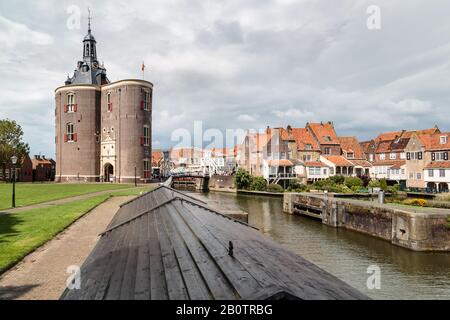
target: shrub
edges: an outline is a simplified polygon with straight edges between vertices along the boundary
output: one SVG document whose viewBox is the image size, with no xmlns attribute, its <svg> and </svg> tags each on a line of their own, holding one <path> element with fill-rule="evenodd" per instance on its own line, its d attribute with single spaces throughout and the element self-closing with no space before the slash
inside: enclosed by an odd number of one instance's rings
<svg viewBox="0 0 450 320">
<path fill-rule="evenodd" d="M 380 181 L 378 180 L 371 180 L 368 185 L 371 188 L 380 188 Z"/>
<path fill-rule="evenodd" d="M 395 184 L 397 185 L 387 187 L 387 192 L 391 193 L 393 195 L 397 195 L 398 192 L 400 188 L 400 185 L 399 184 Z"/>
<path fill-rule="evenodd" d="M 424 207 L 427 207 L 428 205 L 428 201 L 424 199 L 407 199 L 403 201 L 403 204 L 408 205 Z"/>
<path fill-rule="evenodd" d="M 250 186 L 251 182 L 251 178 L 250 173 L 245 170 L 241 169 L 237 169 L 239 170 L 236 172 L 235 180 L 235 184 L 237 189 L 248 189 Z"/>
<path fill-rule="evenodd" d="M 363 185 L 366 189 L 368 187 L 369 183 L 371 180 L 369 176 L 368 175 L 364 175 L 360 177 L 363 183 Z"/>
<path fill-rule="evenodd" d="M 345 181 L 345 177 L 340 175 L 335 175 L 337 176 L 333 176 L 326 180 L 329 180 L 335 184 L 344 184 Z"/>
<path fill-rule="evenodd" d="M 380 186 L 381 190 L 386 191 L 388 187 L 387 182 L 387 180 L 385 179 L 381 179 L 380 182 Z"/>
<path fill-rule="evenodd" d="M 272 192 L 276 192 L 280 193 L 284 192 L 283 186 L 282 188 L 280 185 L 276 184 L 269 184 L 267 187 L 267 191 Z"/>
<path fill-rule="evenodd" d="M 360 178 L 356 177 L 348 177 L 346 178 L 345 179 L 345 184 L 348 188 L 353 189 L 356 187 L 356 189 L 361 189 L 359 188 L 363 187 L 363 182 Z"/>
<path fill-rule="evenodd" d="M 293 180 L 295 181 L 291 181 L 289 186 L 287 189 L 287 191 L 292 192 L 304 192 L 308 191 L 308 186 L 304 184 L 297 180 Z"/>
<path fill-rule="evenodd" d="M 250 188 L 251 190 L 258 191 L 266 191 L 267 187 L 267 183 L 265 179 L 262 177 L 252 177 L 251 179 Z"/>
</svg>

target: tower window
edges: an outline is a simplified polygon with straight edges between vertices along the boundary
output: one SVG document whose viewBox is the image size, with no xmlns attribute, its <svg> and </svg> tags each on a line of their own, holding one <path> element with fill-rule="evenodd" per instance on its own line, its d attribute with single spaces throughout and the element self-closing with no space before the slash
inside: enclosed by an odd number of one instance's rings
<svg viewBox="0 0 450 320">
<path fill-rule="evenodd" d="M 74 131 L 74 124 L 72 123 L 68 123 L 66 126 L 65 142 L 76 142 L 77 140 L 77 135 Z"/>
<path fill-rule="evenodd" d="M 150 144 L 150 127 L 148 125 L 144 125 L 144 146 L 149 146 Z"/>
<path fill-rule="evenodd" d="M 77 112 L 77 106 L 75 103 L 75 96 L 73 93 L 69 93 L 67 96 L 67 103 L 65 107 L 65 111 L 66 113 L 68 112 L 72 113 L 73 112 Z"/>
<path fill-rule="evenodd" d="M 113 106 L 111 100 L 111 93 L 108 93 L 107 96 L 107 108 L 108 112 L 112 112 L 113 108 Z"/>
<path fill-rule="evenodd" d="M 151 102 L 151 96 L 150 92 L 144 90 L 142 93 L 142 109 L 146 111 L 148 111 L 150 110 Z"/>
<path fill-rule="evenodd" d="M 151 173 L 150 160 L 148 159 L 144 159 L 144 177 L 145 179 L 150 178 Z"/>
</svg>

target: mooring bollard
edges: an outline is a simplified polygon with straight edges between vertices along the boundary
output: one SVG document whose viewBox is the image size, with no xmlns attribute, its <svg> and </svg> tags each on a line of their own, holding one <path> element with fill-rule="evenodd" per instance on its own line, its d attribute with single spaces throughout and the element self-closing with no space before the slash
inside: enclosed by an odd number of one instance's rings
<svg viewBox="0 0 450 320">
<path fill-rule="evenodd" d="M 378 195 L 379 202 L 380 204 L 384 204 L 385 202 L 385 193 L 384 191 L 380 191 Z"/>
</svg>

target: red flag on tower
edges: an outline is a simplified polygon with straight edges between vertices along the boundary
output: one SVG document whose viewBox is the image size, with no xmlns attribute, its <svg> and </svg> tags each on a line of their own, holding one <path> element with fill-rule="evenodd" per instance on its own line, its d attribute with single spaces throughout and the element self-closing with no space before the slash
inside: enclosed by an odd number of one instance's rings
<svg viewBox="0 0 450 320">
<path fill-rule="evenodd" d="M 142 68 L 143 73 L 144 72 L 146 67 L 144 61 L 142 64 L 141 70 Z"/>
</svg>

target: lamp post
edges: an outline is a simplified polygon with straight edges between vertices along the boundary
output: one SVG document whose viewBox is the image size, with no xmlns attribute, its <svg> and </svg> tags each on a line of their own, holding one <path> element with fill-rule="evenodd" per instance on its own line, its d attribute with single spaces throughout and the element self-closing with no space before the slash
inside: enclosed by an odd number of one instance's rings
<svg viewBox="0 0 450 320">
<path fill-rule="evenodd" d="M 12 208 L 14 208 L 16 207 L 15 200 L 15 191 L 16 173 L 16 165 L 18 160 L 17 156 L 13 156 L 12 158 L 11 156 L 11 161 L 13 165 L 13 185 L 12 202 Z"/>
</svg>

